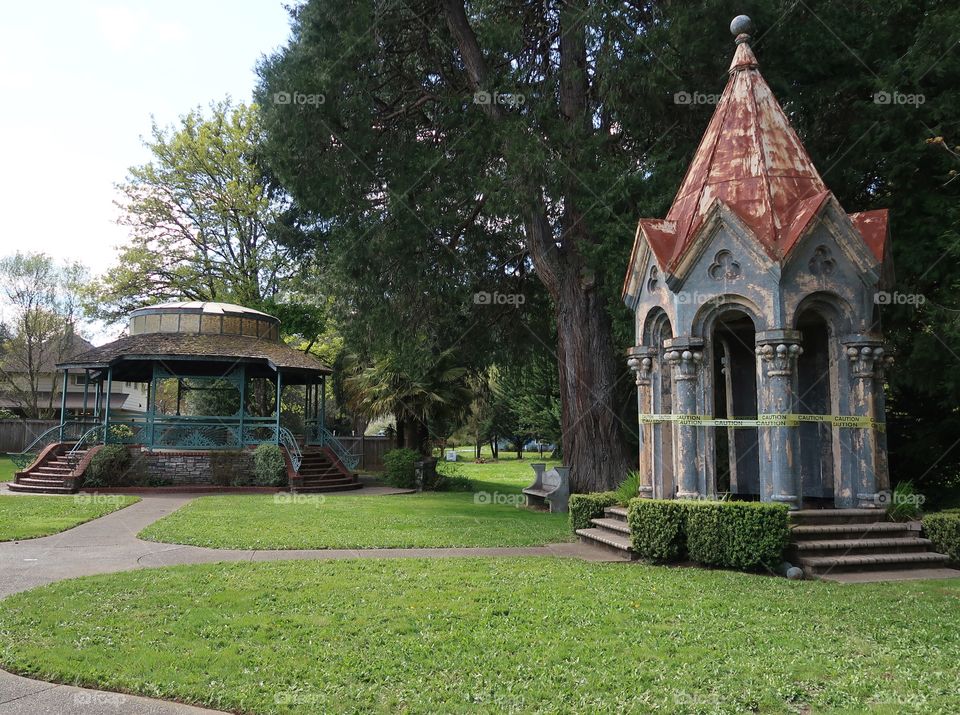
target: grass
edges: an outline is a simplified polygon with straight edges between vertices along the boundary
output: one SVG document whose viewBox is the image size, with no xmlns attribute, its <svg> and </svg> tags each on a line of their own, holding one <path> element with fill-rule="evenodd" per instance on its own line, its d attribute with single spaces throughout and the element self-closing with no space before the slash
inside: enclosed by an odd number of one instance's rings
<svg viewBox="0 0 960 715">
<path fill-rule="evenodd" d="M 5 456 L 0 456 L 0 483 L 12 481 L 17 468 L 9 457 Z"/>
<path fill-rule="evenodd" d="M 453 468 L 473 481 L 475 490 L 500 491 L 507 493 L 520 493 L 521 489 L 534 481 L 534 473 L 530 465 L 534 463 L 546 463 L 548 469 L 561 464 L 560 460 L 540 459 L 536 453 L 525 453 L 524 460 L 518 460 L 515 453 L 500 452 L 500 457 L 497 461 L 478 464 L 473 461 L 474 448 L 462 449 L 458 449 L 458 458 L 465 461 L 458 461 Z M 490 459 L 489 454 L 484 454 L 485 459 Z"/>
<path fill-rule="evenodd" d="M 494 546 L 530 546 L 571 540 L 566 514 L 549 514 L 515 507 L 515 495 L 504 495 L 505 503 L 495 503 L 496 496 L 488 497 L 466 493 L 428 493 L 390 496 L 254 495 L 224 495 L 199 498 L 146 528 L 139 536 L 143 539 L 216 548 L 259 549 L 467 547 Z"/>
<path fill-rule="evenodd" d="M 22 540 L 55 534 L 123 508 L 139 501 L 138 497 L 78 494 L 69 496 L 58 496 L 0 495 L 0 541 Z"/>
<path fill-rule="evenodd" d="M 960 712 L 957 672 L 960 659 L 960 623 L 956 617 L 960 588 L 956 582 L 907 582 L 851 586 L 785 580 L 719 571 L 589 563 L 560 559 L 407 559 L 215 564 L 144 570 L 70 580 L 9 597 L 0 611 L 0 663 L 6 669 L 45 680 L 174 699 L 243 713 L 394 712 L 872 712 Z"/>
</svg>

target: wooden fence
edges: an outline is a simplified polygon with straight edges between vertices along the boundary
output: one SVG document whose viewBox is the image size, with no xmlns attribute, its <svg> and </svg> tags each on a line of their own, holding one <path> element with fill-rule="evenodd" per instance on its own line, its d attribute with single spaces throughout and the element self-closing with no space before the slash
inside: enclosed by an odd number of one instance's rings
<svg viewBox="0 0 960 715">
<path fill-rule="evenodd" d="M 60 424 L 59 420 L 43 420 L 31 419 L 25 420 L 13 419 L 0 420 L 0 454 L 11 452 L 19 452 L 29 445 L 33 440 L 45 431 Z"/>
<path fill-rule="evenodd" d="M 338 435 L 337 439 L 352 453 L 361 457 L 357 469 L 361 471 L 367 470 L 378 471 L 384 469 L 383 460 L 384 453 L 395 446 L 393 438 L 382 436 L 342 436 Z"/>
</svg>

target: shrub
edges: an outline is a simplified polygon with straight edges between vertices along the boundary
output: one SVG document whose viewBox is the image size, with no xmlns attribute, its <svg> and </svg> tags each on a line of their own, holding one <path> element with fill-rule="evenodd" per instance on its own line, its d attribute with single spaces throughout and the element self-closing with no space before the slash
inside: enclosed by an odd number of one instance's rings
<svg viewBox="0 0 960 715">
<path fill-rule="evenodd" d="M 922 521 L 923 528 L 926 535 L 932 542 L 937 552 L 948 555 L 952 561 L 960 563 L 960 512 L 953 511 L 933 514 L 925 516 Z"/>
<path fill-rule="evenodd" d="M 383 458 L 385 469 L 384 479 L 389 485 L 399 488 L 412 488 L 416 487 L 415 463 L 423 458 L 416 450 L 402 448 L 387 451 Z"/>
<path fill-rule="evenodd" d="M 129 449 L 125 446 L 113 444 L 103 446 L 95 452 L 84 473 L 83 484 L 84 488 L 133 486 L 137 481 L 136 474 L 132 469 L 132 460 Z"/>
<path fill-rule="evenodd" d="M 887 516 L 894 521 L 908 521 L 915 520 L 920 514 L 920 507 L 925 501 L 925 497 L 916 490 L 911 480 L 905 480 L 897 484 L 890 496 L 890 505 L 887 509 Z"/>
<path fill-rule="evenodd" d="M 615 491 L 617 495 L 618 503 L 622 505 L 627 505 L 630 500 L 638 496 L 640 483 L 640 475 L 639 471 L 633 470 L 628 473 L 624 481 L 619 485 Z"/>
<path fill-rule="evenodd" d="M 254 475 L 253 484 L 259 486 L 285 486 L 287 479 L 286 462 L 282 450 L 278 445 L 266 443 L 258 446 L 254 451 L 253 457 L 254 467 Z"/>
<path fill-rule="evenodd" d="M 781 504 L 725 501 L 721 502 L 693 502 L 686 504 L 686 520 L 687 550 L 690 559 L 703 564 L 748 571 L 777 567 L 782 561 L 783 553 L 789 542 L 788 506 Z"/>
<path fill-rule="evenodd" d="M 568 507 L 571 528 L 574 532 L 578 529 L 591 528 L 590 519 L 602 517 L 604 508 L 616 505 L 620 502 L 615 491 L 582 494 L 574 494 L 570 496 Z"/>
<path fill-rule="evenodd" d="M 631 533 L 632 548 L 642 557 L 655 562 L 674 562 L 683 560 L 686 555 L 686 514 L 689 503 L 676 500 L 658 500 L 635 498 L 628 503 L 628 522 Z"/>
</svg>

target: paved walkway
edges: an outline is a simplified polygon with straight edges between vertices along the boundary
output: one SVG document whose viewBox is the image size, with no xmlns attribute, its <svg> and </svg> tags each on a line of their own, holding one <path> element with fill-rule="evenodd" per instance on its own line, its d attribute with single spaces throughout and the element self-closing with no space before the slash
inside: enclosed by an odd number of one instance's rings
<svg viewBox="0 0 960 715">
<path fill-rule="evenodd" d="M 141 502 L 56 535 L 23 541 L 0 543 L 0 598 L 42 585 L 74 577 L 180 564 L 193 564 L 232 561 L 271 561 L 301 559 L 394 558 L 509 556 L 577 557 L 593 561 L 619 560 L 603 551 L 576 542 L 538 547 L 330 550 L 308 550 L 258 551 L 213 549 L 142 541 L 135 536 L 147 526 L 196 498 L 195 494 L 144 495 Z M 19 677 L 0 670 L 0 715 L 93 715 L 122 713 L 126 715 L 165 715 L 169 713 L 210 713 L 215 712 L 168 702 L 53 684 Z"/>
</svg>

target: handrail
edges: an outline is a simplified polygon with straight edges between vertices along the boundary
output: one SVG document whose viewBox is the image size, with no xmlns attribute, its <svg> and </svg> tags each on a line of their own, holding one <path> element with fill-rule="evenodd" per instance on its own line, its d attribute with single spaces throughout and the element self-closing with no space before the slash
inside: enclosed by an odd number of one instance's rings
<svg viewBox="0 0 960 715">
<path fill-rule="evenodd" d="M 77 425 L 82 426 L 86 424 L 86 421 L 67 421 L 62 424 L 54 426 L 40 434 L 26 447 L 19 452 L 7 452 L 8 455 L 16 466 L 20 469 L 26 468 L 36 457 L 42 449 L 53 443 L 61 441 L 61 431 L 65 432 L 69 429 Z M 51 436 L 55 434 L 55 439 Z"/>
<path fill-rule="evenodd" d="M 316 439 L 320 447 L 329 447 L 348 470 L 353 471 L 357 466 L 360 460 L 359 456 L 352 453 L 323 425 L 318 425 L 316 432 Z"/>
<path fill-rule="evenodd" d="M 66 453 L 72 457 L 76 452 L 80 450 L 83 444 L 87 441 L 89 437 L 103 430 L 105 425 L 99 424 L 84 432 L 73 446 Z"/>
<path fill-rule="evenodd" d="M 278 435 L 279 441 L 286 450 L 290 458 L 294 471 L 299 473 L 300 467 L 302 463 L 302 453 L 298 443 L 293 434 L 285 427 L 280 427 Z"/>
</svg>

